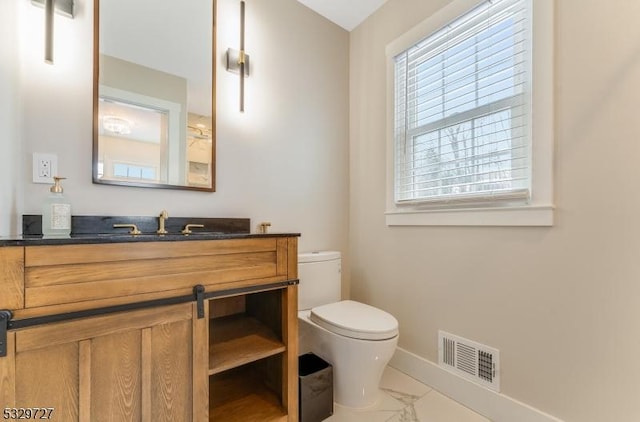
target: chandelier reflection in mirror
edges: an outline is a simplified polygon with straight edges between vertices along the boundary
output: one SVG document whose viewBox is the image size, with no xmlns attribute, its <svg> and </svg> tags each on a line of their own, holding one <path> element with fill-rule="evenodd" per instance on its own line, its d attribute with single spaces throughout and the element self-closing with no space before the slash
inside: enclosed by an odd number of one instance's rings
<svg viewBox="0 0 640 422">
<path fill-rule="evenodd" d="M 104 116 L 102 120 L 102 125 L 105 130 L 117 135 L 127 135 L 131 133 L 131 122 L 125 119 L 115 116 Z"/>
</svg>

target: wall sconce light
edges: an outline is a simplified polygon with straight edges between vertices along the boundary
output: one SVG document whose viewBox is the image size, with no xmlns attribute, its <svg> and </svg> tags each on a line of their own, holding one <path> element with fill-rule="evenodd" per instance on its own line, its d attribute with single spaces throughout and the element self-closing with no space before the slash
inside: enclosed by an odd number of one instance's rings
<svg viewBox="0 0 640 422">
<path fill-rule="evenodd" d="M 44 7 L 45 11 L 45 52 L 44 59 L 46 63 L 53 64 L 53 36 L 54 16 L 54 12 L 73 19 L 74 15 L 74 0 L 31 0 L 32 4 L 40 7 Z"/>
<path fill-rule="evenodd" d="M 226 53 L 227 63 L 226 70 L 240 75 L 240 112 L 244 112 L 244 78 L 249 77 L 249 56 L 245 51 L 245 1 L 240 1 L 240 49 L 236 50 L 229 48 Z"/>
</svg>

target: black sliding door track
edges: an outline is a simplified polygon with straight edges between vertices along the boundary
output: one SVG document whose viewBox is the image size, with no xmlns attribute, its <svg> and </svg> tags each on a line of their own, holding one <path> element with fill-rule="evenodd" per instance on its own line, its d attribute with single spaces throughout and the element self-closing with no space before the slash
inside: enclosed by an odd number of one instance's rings
<svg viewBox="0 0 640 422">
<path fill-rule="evenodd" d="M 25 328 L 40 325 L 114 313 L 191 302 L 198 302 L 197 314 L 198 318 L 204 318 L 204 300 L 259 292 L 284 288 L 299 283 L 298 278 L 274 283 L 216 291 L 206 292 L 204 286 L 200 285 L 194 286 L 192 295 L 187 295 L 111 306 L 71 312 L 14 320 L 10 311 L 6 310 L 0 310 L 0 357 L 6 356 L 6 334 L 8 330 Z"/>
</svg>

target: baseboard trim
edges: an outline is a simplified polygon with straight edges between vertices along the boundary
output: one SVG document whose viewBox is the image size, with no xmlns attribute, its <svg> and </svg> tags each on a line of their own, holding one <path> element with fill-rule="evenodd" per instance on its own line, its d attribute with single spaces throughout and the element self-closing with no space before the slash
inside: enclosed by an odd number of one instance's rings
<svg viewBox="0 0 640 422">
<path fill-rule="evenodd" d="M 430 361 L 401 348 L 397 349 L 389 364 L 394 368 L 426 384 L 445 395 L 495 422 L 564 422 L 559 419 L 503 394 L 495 392 L 466 380 L 449 372 Z"/>
</svg>

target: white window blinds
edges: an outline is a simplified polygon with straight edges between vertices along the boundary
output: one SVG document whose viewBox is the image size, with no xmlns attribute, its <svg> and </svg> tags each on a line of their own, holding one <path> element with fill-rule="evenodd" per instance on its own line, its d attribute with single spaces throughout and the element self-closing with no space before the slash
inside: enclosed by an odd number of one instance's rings
<svg viewBox="0 0 640 422">
<path fill-rule="evenodd" d="M 395 57 L 395 203 L 416 202 L 450 202 L 463 201 L 484 202 L 496 200 L 529 199 L 531 174 L 530 133 L 530 102 L 531 56 L 529 0 L 494 0 L 485 2 Z"/>
</svg>

